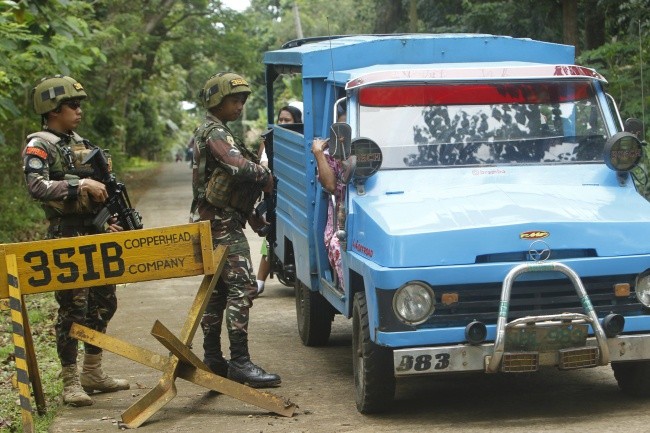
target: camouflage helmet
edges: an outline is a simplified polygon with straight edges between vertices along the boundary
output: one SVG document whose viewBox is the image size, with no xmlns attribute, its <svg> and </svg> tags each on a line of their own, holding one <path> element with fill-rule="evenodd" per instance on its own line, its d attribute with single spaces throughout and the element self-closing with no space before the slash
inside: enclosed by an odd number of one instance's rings
<svg viewBox="0 0 650 433">
<path fill-rule="evenodd" d="M 54 75 L 56 76 L 42 78 L 32 90 L 33 106 L 36 113 L 41 115 L 56 109 L 63 101 L 74 99 L 85 99 L 87 95 L 82 85 L 71 77 L 62 75 Z"/>
<path fill-rule="evenodd" d="M 234 73 L 222 72 L 210 77 L 199 94 L 199 98 L 206 109 L 214 107 L 220 104 L 224 97 L 230 94 L 243 93 L 250 94 L 251 92 L 249 85 L 243 77 Z"/>
</svg>

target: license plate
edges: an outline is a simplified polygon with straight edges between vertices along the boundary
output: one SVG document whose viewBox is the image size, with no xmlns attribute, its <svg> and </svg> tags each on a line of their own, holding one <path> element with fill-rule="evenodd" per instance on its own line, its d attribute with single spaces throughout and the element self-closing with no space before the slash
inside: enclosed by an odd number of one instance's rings
<svg viewBox="0 0 650 433">
<path fill-rule="evenodd" d="M 507 328 L 506 332 L 505 351 L 528 351 L 547 352 L 576 347 L 581 347 L 586 345 L 586 341 L 588 329 L 587 324 L 578 324 L 569 323 L 565 324 L 537 325 L 529 325 Z"/>
</svg>

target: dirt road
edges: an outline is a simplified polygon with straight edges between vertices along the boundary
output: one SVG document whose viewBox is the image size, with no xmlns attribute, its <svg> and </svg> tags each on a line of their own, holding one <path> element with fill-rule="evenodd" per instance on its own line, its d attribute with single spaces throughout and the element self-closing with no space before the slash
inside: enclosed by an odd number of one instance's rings
<svg viewBox="0 0 650 433">
<path fill-rule="evenodd" d="M 271 391 L 295 402 L 299 407 L 294 418 L 279 417 L 223 395 L 212 396 L 202 387 L 177 379 L 178 395 L 138 430 L 145 432 L 319 432 L 402 432 L 425 431 L 448 432 L 650 432 L 649 402 L 625 397 L 619 392 L 609 366 L 564 374 L 553 369 L 532 375 L 466 375 L 428 378 L 399 382 L 394 410 L 388 414 L 370 417 L 359 414 L 354 405 L 351 353 L 351 322 L 339 316 L 335 319 L 329 347 L 309 348 L 302 346 L 297 333 L 293 290 L 271 279 L 264 294 L 256 302 L 251 315 L 251 352 L 254 360 L 266 369 L 281 375 L 283 384 Z M 171 330 L 178 334 L 202 277 L 193 277 L 131 284 L 119 288 L 119 308 L 108 329 L 108 334 L 162 354 L 167 353 L 149 333 L 155 320 L 159 319 Z M 110 353 L 106 353 L 106 368 L 110 373 L 130 379 L 133 389 L 110 394 L 94 394 L 95 405 L 89 407 L 64 409 L 51 428 L 51 432 L 114 432 L 122 412 L 158 383 L 161 373 Z M 138 200 L 137 208 L 143 214 L 146 227 L 151 228 L 186 223 L 191 199 L 190 171 L 185 163 L 167 164 L 152 188 Z M 260 238 L 251 233 L 249 237 L 254 264 L 259 263 Z M 202 335 L 199 329 L 194 342 L 193 352 L 202 357 Z"/>
</svg>

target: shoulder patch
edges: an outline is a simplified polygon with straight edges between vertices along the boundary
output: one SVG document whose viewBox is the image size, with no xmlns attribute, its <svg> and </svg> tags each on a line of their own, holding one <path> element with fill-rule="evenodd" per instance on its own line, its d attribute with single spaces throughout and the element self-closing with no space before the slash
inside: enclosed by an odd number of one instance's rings
<svg viewBox="0 0 650 433">
<path fill-rule="evenodd" d="M 33 155 L 38 157 L 44 160 L 46 160 L 48 155 L 46 151 L 40 148 L 32 146 L 28 146 L 25 150 L 25 154 L 28 155 Z"/>
<path fill-rule="evenodd" d="M 30 157 L 27 162 L 28 167 L 35 170 L 39 170 L 43 168 L 44 165 L 43 160 L 37 157 Z"/>
<path fill-rule="evenodd" d="M 232 136 L 228 135 L 226 136 L 226 140 L 230 145 L 234 145 L 235 143 L 235 142 Z"/>
</svg>

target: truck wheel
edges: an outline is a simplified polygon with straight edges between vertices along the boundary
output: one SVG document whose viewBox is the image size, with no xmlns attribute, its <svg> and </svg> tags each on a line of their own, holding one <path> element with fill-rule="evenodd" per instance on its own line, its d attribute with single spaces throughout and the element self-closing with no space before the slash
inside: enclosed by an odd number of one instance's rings
<svg viewBox="0 0 650 433">
<path fill-rule="evenodd" d="M 332 308 L 320 293 L 312 291 L 297 279 L 294 286 L 295 290 L 296 309 L 299 334 L 304 345 L 309 346 L 319 346 L 326 345 L 330 336 L 333 317 Z"/>
<path fill-rule="evenodd" d="M 637 397 L 650 397 L 650 361 L 634 361 L 630 362 L 611 363 L 615 377 L 622 392 L 629 395 Z"/>
<path fill-rule="evenodd" d="M 370 339 L 368 313 L 365 293 L 360 292 L 355 294 L 353 310 L 353 330 L 352 341 L 354 378 L 355 382 L 356 405 L 359 412 L 364 414 L 377 413 L 387 410 L 394 398 L 396 383 L 393 368 L 392 350 L 375 344 Z"/>
</svg>

